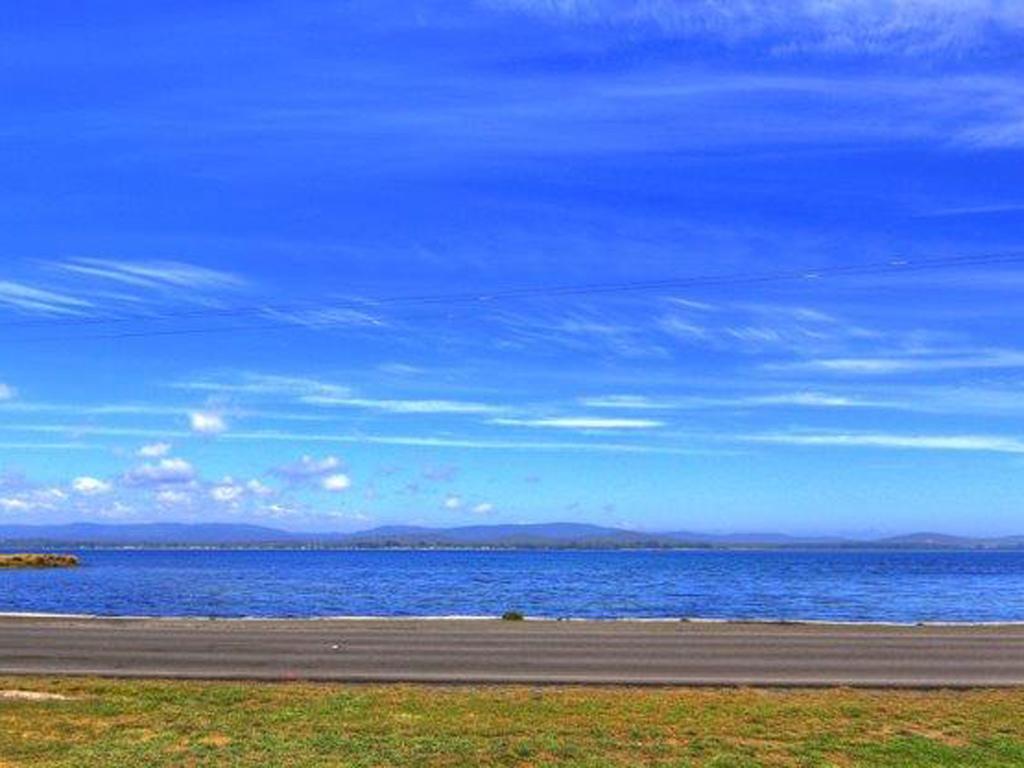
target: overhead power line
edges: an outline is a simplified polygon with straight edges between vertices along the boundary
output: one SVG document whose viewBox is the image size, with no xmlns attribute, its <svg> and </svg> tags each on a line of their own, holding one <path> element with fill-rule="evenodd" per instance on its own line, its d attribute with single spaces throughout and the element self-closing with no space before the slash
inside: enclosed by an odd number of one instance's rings
<svg viewBox="0 0 1024 768">
<path fill-rule="evenodd" d="M 311 300 L 226 307 L 205 307 L 183 310 L 143 313 L 120 313 L 115 315 L 19 320 L 0 323 L 0 328 L 104 326 L 135 323 L 252 317 L 268 320 L 273 316 L 312 311 L 367 311 L 383 307 L 451 306 L 521 299 L 587 296 L 707 287 L 749 285 L 793 281 L 807 281 L 845 277 L 902 274 L 977 266 L 989 266 L 1024 263 L 1024 252 L 1014 252 L 914 259 L 897 257 L 883 261 L 839 264 L 826 267 L 718 274 L 707 274 L 653 280 L 515 287 L 488 291 L 396 296 L 342 300 L 327 303 Z M 115 339 L 265 330 L 286 327 L 333 327 L 338 323 L 332 320 L 301 322 L 280 317 L 274 321 L 259 324 L 204 326 L 181 328 L 149 328 L 84 335 L 75 334 L 74 339 Z M 28 342 L 66 340 L 68 335 L 21 339 Z"/>
</svg>

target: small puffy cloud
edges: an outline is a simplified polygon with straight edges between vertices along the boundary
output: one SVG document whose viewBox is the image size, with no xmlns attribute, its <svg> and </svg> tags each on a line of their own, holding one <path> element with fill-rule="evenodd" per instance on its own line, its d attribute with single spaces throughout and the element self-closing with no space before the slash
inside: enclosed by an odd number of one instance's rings
<svg viewBox="0 0 1024 768">
<path fill-rule="evenodd" d="M 210 436 L 222 434 L 228 429 L 227 424 L 223 416 L 217 413 L 211 412 L 196 411 L 191 413 L 189 417 L 191 430 L 197 434 Z"/>
<path fill-rule="evenodd" d="M 108 493 L 112 490 L 112 485 L 108 482 L 89 476 L 81 476 L 73 480 L 72 485 L 72 489 L 77 493 L 84 496 L 93 496 L 102 495 Z"/>
<path fill-rule="evenodd" d="M 493 504 L 484 502 L 477 504 L 472 508 L 473 513 L 480 515 L 487 515 L 493 512 L 494 508 Z"/>
<path fill-rule="evenodd" d="M 337 457 L 327 456 L 321 459 L 317 459 L 307 455 L 297 461 L 274 468 L 272 473 L 291 482 L 301 482 L 321 479 L 329 475 L 334 474 L 341 468 L 342 463 Z"/>
<path fill-rule="evenodd" d="M 136 508 L 129 504 L 119 500 L 114 501 L 99 508 L 94 510 L 94 514 L 106 519 L 117 520 L 129 519 L 135 516 L 137 512 Z"/>
<path fill-rule="evenodd" d="M 246 494 L 246 488 L 243 484 L 236 483 L 232 478 L 228 477 L 210 489 L 210 497 L 219 503 L 230 504 L 240 501 Z"/>
<path fill-rule="evenodd" d="M 450 495 L 445 498 L 443 504 L 444 508 L 450 510 L 457 510 L 461 508 L 463 504 L 461 497 L 454 495 Z"/>
<path fill-rule="evenodd" d="M 157 493 L 156 498 L 158 503 L 164 506 L 181 506 L 189 504 L 192 498 L 189 493 L 178 490 L 165 489 Z"/>
<path fill-rule="evenodd" d="M 350 477 L 342 473 L 336 473 L 323 478 L 321 482 L 321 487 L 325 490 L 331 492 L 342 492 L 350 488 L 352 484 Z"/>
<path fill-rule="evenodd" d="M 246 490 L 250 493 L 256 496 L 263 497 L 271 496 L 275 493 L 274 489 L 257 479 L 252 479 L 246 483 Z"/>
<path fill-rule="evenodd" d="M 182 459 L 176 458 L 165 458 L 151 464 L 145 464 L 132 470 L 125 475 L 125 479 L 129 484 L 142 486 L 151 485 L 158 486 L 191 483 L 196 479 L 196 471 L 190 463 Z"/>
<path fill-rule="evenodd" d="M 275 494 L 274 489 L 255 479 L 247 481 L 237 481 L 229 476 L 214 484 L 209 489 L 209 495 L 215 501 L 226 504 L 236 504 L 248 499 L 265 498 Z"/>
<path fill-rule="evenodd" d="M 0 511 L 7 512 L 31 512 L 44 511 L 51 512 L 59 509 L 69 496 L 60 488 L 35 488 L 29 487 L 18 493 L 11 494 L 5 497 L 0 498 Z"/>
<path fill-rule="evenodd" d="M 163 442 L 159 442 L 142 446 L 137 452 L 137 456 L 141 458 L 150 459 L 162 458 L 168 455 L 172 448 L 171 444 Z"/>
<path fill-rule="evenodd" d="M 0 402 L 13 399 L 17 394 L 16 390 L 11 386 L 0 381 Z"/>
</svg>

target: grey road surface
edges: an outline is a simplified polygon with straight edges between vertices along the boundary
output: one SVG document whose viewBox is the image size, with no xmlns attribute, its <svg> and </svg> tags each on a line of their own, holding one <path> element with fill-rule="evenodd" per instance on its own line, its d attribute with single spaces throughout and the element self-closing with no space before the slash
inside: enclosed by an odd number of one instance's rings
<svg viewBox="0 0 1024 768">
<path fill-rule="evenodd" d="M 381 682 L 573 684 L 959 687 L 1024 685 L 1024 627 L 910 627 L 612 622 L 541 622 L 381 620 L 245 621 L 0 617 L 0 674 L 54 674 L 178 678 Z"/>
</svg>

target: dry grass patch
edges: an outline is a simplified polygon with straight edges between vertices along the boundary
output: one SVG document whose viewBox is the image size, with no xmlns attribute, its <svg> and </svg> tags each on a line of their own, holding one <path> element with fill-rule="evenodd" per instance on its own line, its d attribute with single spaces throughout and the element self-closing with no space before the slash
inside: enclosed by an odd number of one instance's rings
<svg viewBox="0 0 1024 768">
<path fill-rule="evenodd" d="M 830 690 L 821 691 L 479 687 L 470 688 L 42 679 L 0 681 L 0 687 L 61 695 L 67 700 L 0 700 L 0 763 L 22 766 L 122 765 L 187 766 L 793 766 L 1024 766 L 1024 691 L 921 692 Z"/>
</svg>

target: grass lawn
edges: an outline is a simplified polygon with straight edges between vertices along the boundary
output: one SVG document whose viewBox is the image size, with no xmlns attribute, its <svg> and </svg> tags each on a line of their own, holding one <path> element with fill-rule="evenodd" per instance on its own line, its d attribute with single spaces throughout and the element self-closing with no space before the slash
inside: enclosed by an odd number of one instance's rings
<svg viewBox="0 0 1024 768">
<path fill-rule="evenodd" d="M 0 678 L 0 766 L 203 766 L 635 766 L 642 765 L 703 766 L 861 765 L 882 766 L 1024 766 L 1024 691 L 912 692 L 738 690 L 367 686 L 288 684 L 109 681 L 86 679 Z M 61 695 L 67 699 L 31 700 L 20 698 L 26 690 Z"/>
</svg>

